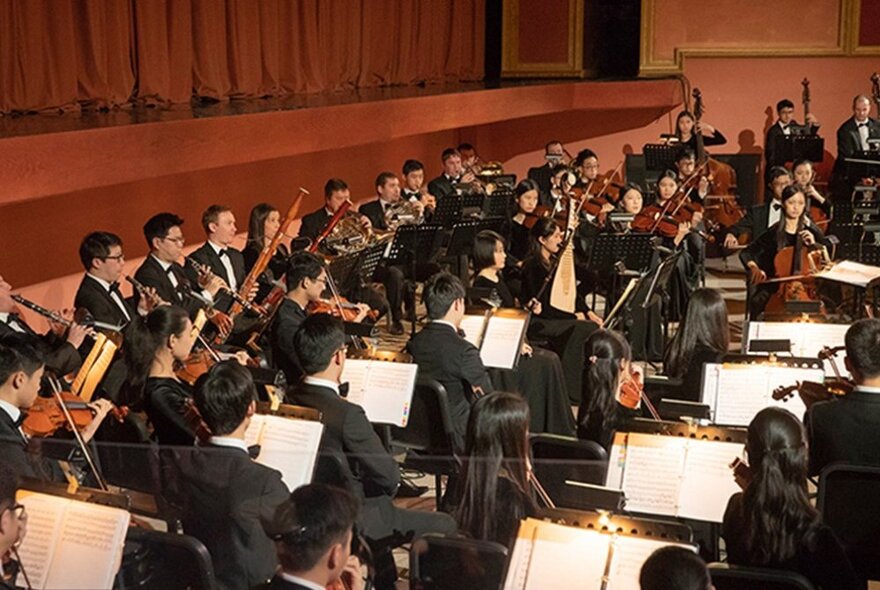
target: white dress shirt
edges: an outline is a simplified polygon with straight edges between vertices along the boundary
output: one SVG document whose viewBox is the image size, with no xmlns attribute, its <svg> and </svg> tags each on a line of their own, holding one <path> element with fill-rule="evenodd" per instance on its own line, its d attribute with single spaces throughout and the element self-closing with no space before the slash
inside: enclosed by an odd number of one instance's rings
<svg viewBox="0 0 880 590">
<path fill-rule="evenodd" d="M 0 323 L 4 323 L 8 325 L 13 331 L 20 333 L 26 333 L 26 331 L 20 324 L 18 318 L 13 322 L 10 321 L 11 316 L 8 312 L 0 313 Z"/>
<path fill-rule="evenodd" d="M 216 254 L 217 254 L 226 270 L 227 277 L 227 283 L 230 289 L 237 292 L 238 286 L 234 270 L 229 257 L 228 254 L 221 256 L 219 252 L 230 249 L 229 247 L 225 247 L 215 244 L 214 242 L 208 241 L 208 243 L 214 250 Z"/>
</svg>

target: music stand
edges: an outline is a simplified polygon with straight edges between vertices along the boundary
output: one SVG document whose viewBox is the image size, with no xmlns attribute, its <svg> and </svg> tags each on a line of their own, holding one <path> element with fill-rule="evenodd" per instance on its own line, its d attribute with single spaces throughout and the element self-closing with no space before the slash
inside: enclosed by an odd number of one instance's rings
<svg viewBox="0 0 880 590">
<path fill-rule="evenodd" d="M 669 144 L 645 144 L 643 148 L 646 170 L 655 171 L 662 171 L 672 168 L 675 163 L 677 154 L 682 146 L 678 144 L 673 145 Z"/>
<path fill-rule="evenodd" d="M 806 159 L 812 162 L 822 162 L 824 155 L 824 138 L 813 135 L 792 134 L 790 135 L 781 135 L 774 137 L 774 149 L 777 156 L 777 161 L 781 163 L 786 163 L 796 161 L 802 159 Z"/>
<path fill-rule="evenodd" d="M 348 292 L 351 286 L 351 281 L 359 279 L 358 273 L 352 272 L 358 267 L 358 262 L 362 255 L 363 250 L 338 255 L 329 263 L 327 271 L 333 278 L 338 288 L 341 293 Z"/>
<path fill-rule="evenodd" d="M 682 252 L 676 252 L 661 262 L 653 272 L 649 287 L 642 305 L 643 309 L 646 309 L 652 305 L 655 297 L 660 296 L 662 298 L 666 291 L 666 286 L 670 283 L 672 274 L 676 266 L 682 255 Z"/>
<path fill-rule="evenodd" d="M 367 283 L 371 282 L 376 270 L 383 258 L 385 251 L 388 247 L 388 243 L 378 243 L 361 250 L 361 257 L 358 261 L 357 273 L 360 283 Z"/>
<path fill-rule="evenodd" d="M 845 166 L 845 175 L 848 181 L 855 181 L 862 178 L 880 176 L 880 151 L 872 151 L 857 151 L 852 157 L 844 158 Z"/>
<path fill-rule="evenodd" d="M 476 192 L 478 193 L 469 193 L 462 195 L 462 204 L 461 217 L 473 217 L 479 215 L 483 209 L 486 196 L 482 193 Z"/>
<path fill-rule="evenodd" d="M 623 262 L 625 268 L 632 270 L 641 270 L 647 268 L 650 264 L 654 254 L 654 250 L 651 244 L 652 234 L 641 233 L 617 234 L 602 233 L 596 236 L 591 253 L 590 268 L 598 272 L 615 273 L 618 261 Z"/>
<path fill-rule="evenodd" d="M 454 194 L 438 199 L 433 215 L 432 223 L 446 227 L 450 226 L 461 217 L 463 206 L 463 199 L 460 195 Z"/>
<path fill-rule="evenodd" d="M 513 204 L 514 194 L 512 191 L 504 190 L 497 190 L 484 199 L 482 213 L 484 218 L 493 217 L 502 217 L 506 218 L 510 216 Z"/>
<path fill-rule="evenodd" d="M 409 225 L 398 227 L 388 252 L 387 265 L 404 265 L 409 264 L 413 281 L 417 275 L 418 265 L 428 264 L 433 257 L 438 247 L 441 236 L 442 226 L 423 224 L 421 225 Z M 415 289 L 411 289 L 411 303 L 413 312 L 415 315 L 416 303 L 416 296 Z M 416 321 L 415 316 L 411 326 L 411 336 L 415 337 Z M 460 206 L 460 197 L 448 196 L 441 200 L 441 203 L 450 199 L 458 200 Z"/>
</svg>

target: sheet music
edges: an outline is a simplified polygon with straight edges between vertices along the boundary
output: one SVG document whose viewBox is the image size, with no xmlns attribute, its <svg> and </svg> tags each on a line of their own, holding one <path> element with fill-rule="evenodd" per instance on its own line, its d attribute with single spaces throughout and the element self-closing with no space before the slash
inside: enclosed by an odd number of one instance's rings
<svg viewBox="0 0 880 590">
<path fill-rule="evenodd" d="M 769 394 L 771 390 L 768 379 L 768 373 L 765 366 L 759 365 L 731 365 L 721 367 L 717 380 L 714 411 L 712 415 L 714 423 L 726 425 L 745 426 L 749 424 L 756 413 L 768 405 L 770 398 Z"/>
<path fill-rule="evenodd" d="M 400 363 L 376 360 L 348 359 L 343 367 L 342 380 L 349 382 L 349 392 L 347 400 L 363 407 L 370 422 L 389 424 L 405 427 L 408 422 L 409 413 L 418 370 L 418 365 L 411 363 Z"/>
<path fill-rule="evenodd" d="M 464 315 L 459 326 L 465 335 L 465 339 L 476 347 L 480 348 L 484 328 L 486 324 L 486 315 Z"/>
<path fill-rule="evenodd" d="M 614 489 L 622 489 L 624 465 L 625 465 L 627 438 L 627 433 L 619 432 L 615 432 L 613 441 L 609 456 L 609 460 L 606 475 L 605 486 Z"/>
<path fill-rule="evenodd" d="M 610 587 L 614 590 L 640 590 L 639 575 L 644 563 L 653 552 L 660 548 L 670 545 L 674 545 L 695 551 L 693 546 L 686 544 L 682 544 L 637 537 L 630 537 L 615 535 L 612 544 L 612 552 L 610 574 Z"/>
<path fill-rule="evenodd" d="M 522 520 L 509 562 L 503 590 L 539 590 L 549 588 L 568 588 L 599 589 L 607 560 L 610 537 L 593 530 L 582 529 L 531 519 Z"/>
<path fill-rule="evenodd" d="M 131 515 L 125 510 L 21 490 L 17 499 L 26 506 L 28 517 L 28 532 L 18 552 L 34 588 L 110 588 L 121 563 L 123 546 Z"/>
<path fill-rule="evenodd" d="M 851 285 L 863 288 L 867 287 L 871 282 L 880 278 L 880 267 L 863 264 L 849 260 L 844 260 L 834 264 L 830 269 L 824 270 L 814 275 L 815 277 Z"/>
<path fill-rule="evenodd" d="M 627 511 L 663 515 L 674 516 L 678 513 L 681 478 L 683 472 L 687 439 L 676 437 L 629 433 L 626 448 L 625 466 L 621 485 L 627 500 L 626 505 Z"/>
<path fill-rule="evenodd" d="M 485 366 L 507 369 L 513 369 L 518 355 L 526 323 L 525 318 L 506 318 L 495 316 L 490 316 L 480 347 L 481 360 Z"/>
<path fill-rule="evenodd" d="M 791 351 L 794 356 L 801 357 L 817 358 L 824 345 L 830 348 L 844 345 L 845 334 L 851 324 L 835 324 L 804 322 L 749 322 L 747 341 L 758 340 L 789 340 L 792 347 Z M 845 353 L 841 351 L 835 355 L 838 367 L 843 376 L 848 374 L 842 361 Z M 834 372 L 829 361 L 823 361 L 826 375 L 833 376 Z"/>
<path fill-rule="evenodd" d="M 313 473 L 324 425 L 319 422 L 289 418 L 278 416 L 257 414 L 253 416 L 251 424 L 244 438 L 248 444 L 260 444 L 261 448 L 256 462 L 279 471 L 286 486 L 292 491 L 301 486 L 310 483 Z M 255 439 L 249 433 L 255 428 L 258 433 Z"/>
<path fill-rule="evenodd" d="M 730 497 L 741 490 L 735 481 L 729 465 L 734 458 L 742 457 L 744 445 L 740 443 L 690 439 L 688 445 L 681 488 L 679 517 L 721 523 Z"/>
</svg>

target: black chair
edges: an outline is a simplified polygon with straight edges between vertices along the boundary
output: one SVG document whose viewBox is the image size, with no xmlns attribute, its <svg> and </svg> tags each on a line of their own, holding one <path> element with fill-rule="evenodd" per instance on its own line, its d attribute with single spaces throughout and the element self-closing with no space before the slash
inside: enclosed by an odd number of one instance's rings
<svg viewBox="0 0 880 590">
<path fill-rule="evenodd" d="M 828 466 L 822 470 L 819 480 L 817 507 L 821 514 L 823 520 L 836 534 L 844 546 L 854 568 L 857 572 L 869 579 L 880 579 L 880 495 L 880 466 L 865 466 L 837 463 Z"/>
<path fill-rule="evenodd" d="M 122 564 L 114 585 L 114 590 L 130 590 L 136 588 L 140 590 L 214 590 L 218 588 L 211 557 L 206 548 L 200 541 L 191 536 L 148 530 L 137 527 L 130 527 L 127 533 Z"/>
<path fill-rule="evenodd" d="M 710 563 L 708 567 L 715 590 L 815 590 L 813 584 L 799 573 L 783 570 L 735 566 L 724 563 Z"/>
<path fill-rule="evenodd" d="M 447 537 L 439 535 L 426 535 L 413 541 L 410 552 L 410 589 L 417 590 L 496 590 L 501 588 L 504 580 L 507 558 L 507 549 L 501 544 L 489 541 L 480 541 L 462 537 Z"/>
<path fill-rule="evenodd" d="M 556 505 L 562 507 L 581 509 L 595 508 L 585 497 L 584 489 L 565 483 L 571 481 L 594 485 L 604 486 L 608 460 L 606 450 L 595 442 L 557 435 L 543 433 L 530 435 L 530 444 L 534 473 Z"/>
<path fill-rule="evenodd" d="M 408 451 L 402 467 L 435 475 L 437 510 L 441 508 L 442 494 L 442 475 L 453 476 L 458 472 L 458 462 L 454 452 L 453 429 L 450 417 L 448 400 L 445 388 L 437 381 L 419 377 L 414 389 L 408 422 L 405 428 L 391 427 L 391 445 Z"/>
</svg>

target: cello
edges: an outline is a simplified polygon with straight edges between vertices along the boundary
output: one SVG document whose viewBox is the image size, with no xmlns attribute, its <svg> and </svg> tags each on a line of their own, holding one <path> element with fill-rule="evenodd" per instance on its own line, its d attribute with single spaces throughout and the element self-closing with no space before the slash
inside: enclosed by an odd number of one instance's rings
<svg viewBox="0 0 880 590">
<path fill-rule="evenodd" d="M 786 303 L 797 301 L 819 301 L 816 290 L 815 281 L 812 276 L 824 268 L 828 259 L 828 253 L 823 245 L 811 250 L 805 243 L 801 233 L 805 230 L 804 215 L 798 220 L 797 237 L 794 245 L 781 248 L 777 253 L 774 259 L 774 265 L 775 277 L 765 282 L 770 283 L 778 282 L 782 285 L 770 298 L 765 309 L 765 313 L 785 313 Z M 824 307 L 820 304 L 820 308 L 824 314 Z M 784 224 L 784 219 L 779 222 Z"/>
</svg>

